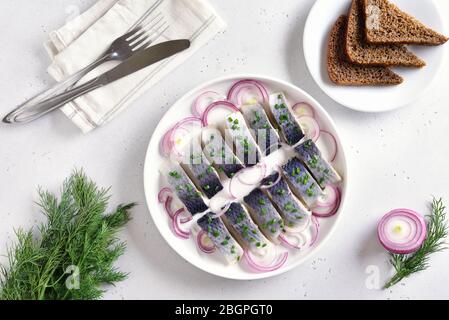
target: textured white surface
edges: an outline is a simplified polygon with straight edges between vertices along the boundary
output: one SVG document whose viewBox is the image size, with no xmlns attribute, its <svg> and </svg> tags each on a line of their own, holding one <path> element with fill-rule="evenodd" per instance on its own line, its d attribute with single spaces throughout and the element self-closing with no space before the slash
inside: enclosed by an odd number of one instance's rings
<svg viewBox="0 0 449 320">
<path fill-rule="evenodd" d="M 128 250 L 119 263 L 120 268 L 131 273 L 130 279 L 107 291 L 106 298 L 115 299 L 191 298 L 242 299 L 277 298 L 294 299 L 317 298 L 372 298 L 376 299 L 449 298 L 449 290 L 440 284 L 449 282 L 447 263 L 449 251 L 434 256 L 431 260 L 432 267 L 390 290 L 371 290 L 366 285 L 369 270 L 378 265 L 381 284 L 388 273 L 387 256 L 378 243 L 375 234 L 376 222 L 386 212 L 395 207 L 408 207 L 426 213 L 431 194 L 443 196 L 449 205 L 449 144 L 446 140 L 449 134 L 449 61 L 446 50 L 445 70 L 438 84 L 424 97 L 409 107 L 385 114 L 364 114 L 346 110 L 324 95 L 309 76 L 301 50 L 302 32 L 307 14 L 314 1 L 210 0 L 229 24 L 228 30 L 210 43 L 187 63 L 179 68 L 152 90 L 139 99 L 134 106 L 104 127 L 84 137 L 61 113 L 55 113 L 36 123 L 20 127 L 0 126 L 0 253 L 5 253 L 7 243 L 14 240 L 13 228 L 30 227 L 42 218 L 33 202 L 39 185 L 57 191 L 63 179 L 76 167 L 84 167 L 88 174 L 103 185 L 113 187 L 113 204 L 135 200 L 141 204 L 134 212 L 134 219 L 122 235 L 128 242 Z M 198 270 L 182 259 L 168 247 L 155 228 L 146 208 L 142 183 L 143 162 L 148 142 L 158 121 L 168 107 L 193 86 L 217 76 L 241 72 L 266 74 L 290 81 L 309 92 L 327 109 L 336 122 L 346 146 L 352 178 L 347 206 L 341 223 L 329 245 L 297 269 L 276 278 L 261 281 L 241 282 L 220 279 Z M 2 47 L 0 58 L 0 114 L 4 115 L 12 107 L 46 86 L 50 80 L 44 71 L 49 62 L 41 45 L 47 32 L 61 25 L 69 15 L 92 4 L 94 0 L 3 0 L 0 4 L 0 23 Z M 438 0 L 448 21 L 448 1 Z"/>
</svg>

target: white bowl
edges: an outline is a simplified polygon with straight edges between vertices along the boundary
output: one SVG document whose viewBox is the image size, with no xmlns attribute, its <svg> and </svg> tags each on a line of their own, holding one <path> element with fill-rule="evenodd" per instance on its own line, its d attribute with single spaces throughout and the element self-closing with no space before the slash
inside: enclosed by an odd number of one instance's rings
<svg viewBox="0 0 449 320">
<path fill-rule="evenodd" d="M 283 81 L 268 77 L 244 74 L 231 76 L 215 79 L 197 87 L 186 94 L 171 107 L 160 121 L 150 141 L 146 157 L 144 171 L 144 185 L 147 204 L 155 224 L 163 237 L 172 248 L 183 258 L 200 269 L 212 274 L 229 279 L 248 280 L 265 278 L 275 276 L 288 271 L 298 266 L 325 244 L 335 229 L 343 211 L 347 192 L 348 175 L 345 154 L 334 123 L 323 107 L 307 93 L 293 85 Z M 161 138 L 175 123 L 191 114 L 191 106 L 195 98 L 203 92 L 210 90 L 226 93 L 234 83 L 240 80 L 249 78 L 258 80 L 266 85 L 270 92 L 284 91 L 292 102 L 306 101 L 313 106 L 316 112 L 316 116 L 322 128 L 332 133 L 336 138 L 339 150 L 336 160 L 333 164 L 344 179 L 341 189 L 342 193 L 342 201 L 339 211 L 334 217 L 320 220 L 320 235 L 315 245 L 311 248 L 303 251 L 291 252 L 285 266 L 275 271 L 267 273 L 255 273 L 248 269 L 243 261 L 235 265 L 225 265 L 218 252 L 211 255 L 205 255 L 197 249 L 195 239 L 184 240 L 177 237 L 172 231 L 169 219 L 157 197 L 159 191 L 163 186 L 159 170 L 161 165 L 166 159 L 160 154 L 159 147 Z"/>
<path fill-rule="evenodd" d="M 398 86 L 356 87 L 340 86 L 331 82 L 328 75 L 326 62 L 328 37 L 332 27 L 340 15 L 347 15 L 352 0 L 340 0 L 336 1 L 322 0 L 317 0 L 310 12 L 305 25 L 303 41 L 303 47 L 306 63 L 312 76 L 320 88 L 330 97 L 342 105 L 355 110 L 366 112 L 383 112 L 395 109 L 411 104 L 424 94 L 431 86 L 440 71 L 444 56 L 445 45 L 435 47 L 413 46 L 409 47 L 413 52 L 426 61 L 427 65 L 423 68 L 394 68 L 392 69 L 404 78 L 404 82 Z M 412 1 L 408 0 L 391 0 L 391 2 L 397 4 L 399 8 L 412 15 L 433 29 L 444 34 L 443 20 L 433 0 Z"/>
</svg>

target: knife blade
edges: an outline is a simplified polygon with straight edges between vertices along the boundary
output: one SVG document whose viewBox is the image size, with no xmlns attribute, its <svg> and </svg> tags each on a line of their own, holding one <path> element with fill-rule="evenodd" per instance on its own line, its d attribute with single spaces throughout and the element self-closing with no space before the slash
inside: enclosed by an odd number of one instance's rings
<svg viewBox="0 0 449 320">
<path fill-rule="evenodd" d="M 174 40 L 157 44 L 149 48 L 135 54 L 116 67 L 100 76 L 106 85 L 128 75 L 136 72 L 148 66 L 158 62 L 176 54 L 189 48 L 190 44 L 190 40 Z"/>
<path fill-rule="evenodd" d="M 9 123 L 28 123 L 37 119 L 63 106 L 67 103 L 85 94 L 116 81 L 183 51 L 190 47 L 190 41 L 185 39 L 173 40 L 160 43 L 138 52 L 112 69 L 80 86 L 76 87 L 65 92 L 40 102 L 30 107 L 24 108 L 18 108 L 13 111 L 4 118 L 2 122 Z"/>
</svg>

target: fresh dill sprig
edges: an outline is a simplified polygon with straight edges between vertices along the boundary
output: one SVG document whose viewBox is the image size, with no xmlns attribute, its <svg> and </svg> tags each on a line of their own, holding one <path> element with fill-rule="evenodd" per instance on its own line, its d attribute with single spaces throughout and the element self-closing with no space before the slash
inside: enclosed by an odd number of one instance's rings
<svg viewBox="0 0 449 320">
<path fill-rule="evenodd" d="M 429 267 L 429 258 L 431 254 L 447 249 L 447 246 L 445 240 L 448 234 L 448 225 L 446 221 L 446 216 L 445 207 L 441 198 L 436 200 L 434 197 L 431 207 L 431 213 L 428 217 L 427 232 L 427 236 L 420 249 L 414 253 L 409 255 L 393 254 L 391 256 L 390 262 L 396 271 L 395 275 L 385 284 L 384 289 L 389 288 L 400 282 L 400 281 L 414 273 L 425 270 Z"/>
<path fill-rule="evenodd" d="M 118 231 L 130 221 L 130 211 L 135 204 L 122 205 L 109 214 L 105 214 L 109 199 L 109 189 L 100 188 L 81 171 L 76 171 L 64 182 L 60 199 L 48 192 L 39 190 L 40 199 L 38 203 L 47 221 L 34 230 L 26 231 L 20 229 L 16 231 L 17 243 L 7 250 L 8 267 L 0 266 L 0 300 L 29 300 L 100 299 L 104 293 L 103 284 L 112 284 L 123 280 L 128 276 L 114 267 L 114 263 L 124 252 L 126 244 L 117 238 Z"/>
</svg>

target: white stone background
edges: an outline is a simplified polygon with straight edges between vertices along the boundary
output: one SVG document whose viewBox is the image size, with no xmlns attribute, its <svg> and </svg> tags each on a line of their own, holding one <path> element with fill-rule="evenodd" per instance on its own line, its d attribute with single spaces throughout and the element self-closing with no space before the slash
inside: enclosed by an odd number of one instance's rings
<svg viewBox="0 0 449 320">
<path fill-rule="evenodd" d="M 375 230 L 378 219 L 391 208 L 408 207 L 426 213 L 432 195 L 443 196 L 449 204 L 449 127 L 448 56 L 439 82 L 427 95 L 406 108 L 384 114 L 367 114 L 350 111 L 334 102 L 317 87 L 306 68 L 301 46 L 304 23 L 314 0 L 225 0 L 210 0 L 229 25 L 227 30 L 143 96 L 129 109 L 110 123 L 88 135 L 83 135 L 60 113 L 55 113 L 38 122 L 20 127 L 0 126 L 0 254 L 6 253 L 6 244 L 14 240 L 14 227 L 30 227 L 43 218 L 34 204 L 38 185 L 57 191 L 63 179 L 76 167 L 81 167 L 101 185 L 113 187 L 113 204 L 138 200 L 140 206 L 133 211 L 134 219 L 122 234 L 128 245 L 127 253 L 117 262 L 120 269 L 131 272 L 129 279 L 108 290 L 104 298 L 110 299 L 227 299 L 333 299 L 388 299 L 449 298 L 449 289 L 442 283 L 449 283 L 448 251 L 432 256 L 430 269 L 414 276 L 390 290 L 370 290 L 366 285 L 368 265 L 378 265 L 382 283 L 388 274 L 387 255 L 377 242 Z M 319 253 L 293 271 L 268 280 L 245 282 L 226 280 L 209 275 L 190 265 L 169 248 L 154 226 L 145 204 L 142 176 L 145 153 L 152 133 L 163 114 L 178 98 L 194 86 L 218 76 L 244 72 L 264 74 L 288 80 L 312 94 L 327 110 L 336 122 L 345 145 L 352 175 L 349 197 L 342 221 L 332 239 Z M 41 45 L 48 32 L 62 25 L 74 6 L 84 10 L 93 4 L 95 0 L 1 0 L 0 5 L 0 37 L 2 45 L 0 57 L 0 114 L 4 114 L 15 105 L 48 85 L 51 81 L 45 70 L 50 62 Z M 448 21 L 449 4 L 443 0 L 438 1 Z"/>
</svg>

